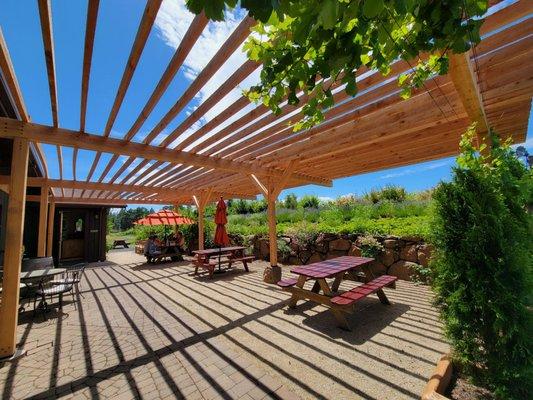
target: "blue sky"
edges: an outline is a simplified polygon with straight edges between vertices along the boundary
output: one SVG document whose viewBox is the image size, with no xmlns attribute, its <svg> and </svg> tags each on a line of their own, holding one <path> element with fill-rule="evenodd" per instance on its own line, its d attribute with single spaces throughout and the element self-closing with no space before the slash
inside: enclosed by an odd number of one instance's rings
<svg viewBox="0 0 533 400">
<path fill-rule="evenodd" d="M 100 2 L 91 74 L 86 131 L 99 134 L 103 132 L 145 4 L 142 0 L 113 0 Z M 35 122 L 51 125 L 52 121 L 37 1 L 3 0 L 0 23 L 31 118 Z M 183 1 L 166 0 L 163 4 L 113 128 L 111 136 L 120 138 L 128 131 L 153 90 L 193 17 L 184 9 Z M 51 1 L 56 61 L 57 85 L 59 104 L 59 123 L 61 127 L 78 130 L 79 126 L 81 79 L 87 1 L 56 1 Z M 453 158 L 335 180 L 332 189 L 312 185 L 290 190 L 298 195 L 313 194 L 323 197 L 335 197 L 349 193 L 360 194 L 373 188 L 391 184 L 401 185 L 412 191 L 422 190 L 433 186 L 443 179 L 449 179 Z M 196 47 L 185 61 L 184 65 L 134 139 L 142 140 L 180 96 L 243 17 L 242 12 L 238 12 L 222 23 L 210 23 Z M 238 50 L 220 69 L 196 97 L 157 138 L 154 144 L 158 143 L 208 97 L 219 84 L 245 60 L 244 54 Z M 221 101 L 201 120 L 185 133 L 184 138 L 225 108 L 240 95 L 240 91 L 258 80 L 256 72 Z M 77 179 L 85 180 L 95 152 L 80 150 L 77 167 Z M 59 173 L 55 147 L 45 145 L 51 178 L 59 178 Z M 65 179 L 72 179 L 72 151 L 63 149 L 64 162 L 63 175 Z M 98 178 L 111 154 L 104 154 L 94 175 Z M 107 176 L 107 181 L 122 164 L 127 157 L 121 157 Z M 533 124 L 530 117 L 527 149 L 533 153 L 531 129 Z M 246 108 L 225 123 L 229 124 L 250 109 Z M 138 160 L 129 168 L 136 167 Z"/>
</svg>

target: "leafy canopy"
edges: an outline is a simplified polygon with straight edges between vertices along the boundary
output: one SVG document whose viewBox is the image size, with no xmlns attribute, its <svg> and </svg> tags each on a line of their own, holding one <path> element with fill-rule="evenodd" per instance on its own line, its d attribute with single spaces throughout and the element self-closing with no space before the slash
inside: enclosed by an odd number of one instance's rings
<svg viewBox="0 0 533 400">
<path fill-rule="evenodd" d="M 447 52 L 462 53 L 480 41 L 479 29 L 484 19 L 480 18 L 488 8 L 488 0 L 240 0 L 240 6 L 248 11 L 258 22 L 245 46 L 249 59 L 259 61 L 263 66 L 260 84 L 251 88 L 247 93 L 250 100 L 261 101 L 277 114 L 281 113 L 281 106 L 285 100 L 292 106 L 304 101 L 303 118 L 294 126 L 296 130 L 316 125 L 324 119 L 323 111 L 334 104 L 333 91 L 338 85 L 345 85 L 344 90 L 353 97 L 357 94 L 357 70 L 364 66 L 370 69 L 376 69 L 386 76 L 390 71 L 390 65 L 399 59 L 409 61 L 414 69 L 399 77 L 403 97 L 408 97 L 413 87 L 421 87 L 426 79 L 435 74 L 446 74 L 448 69 Z M 238 0 L 186 0 L 188 9 L 197 14 L 204 11 L 207 17 L 213 20 L 223 20 L 226 7 L 233 8 L 238 4 Z"/>
</svg>

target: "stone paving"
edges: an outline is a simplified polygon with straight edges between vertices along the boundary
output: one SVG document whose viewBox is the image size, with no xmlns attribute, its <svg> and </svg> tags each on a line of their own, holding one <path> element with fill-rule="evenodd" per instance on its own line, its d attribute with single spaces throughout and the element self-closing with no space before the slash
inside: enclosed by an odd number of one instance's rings
<svg viewBox="0 0 533 400">
<path fill-rule="evenodd" d="M 67 296 L 63 310 L 32 318 L 32 312 L 21 314 L 18 333 L 19 345 L 29 353 L 17 361 L 0 366 L 0 398 L 61 398 L 128 399 L 132 398 L 243 399 L 398 399 L 419 397 L 439 355 L 448 349 L 442 338 L 435 311 L 430 306 L 428 288 L 401 281 L 397 289 L 387 291 L 393 306 L 384 306 L 373 296 L 363 301 L 350 320 L 354 330 L 349 332 L 336 329 L 332 315 L 323 307 L 303 304 L 295 311 L 287 311 L 285 305 L 288 295 L 277 288 L 262 282 L 262 271 L 267 263 L 254 261 L 248 274 L 239 268 L 210 280 L 192 275 L 192 265 L 189 261 L 148 266 L 132 252 L 110 252 L 110 261 L 87 269 L 84 282 L 74 300 Z"/>
</svg>

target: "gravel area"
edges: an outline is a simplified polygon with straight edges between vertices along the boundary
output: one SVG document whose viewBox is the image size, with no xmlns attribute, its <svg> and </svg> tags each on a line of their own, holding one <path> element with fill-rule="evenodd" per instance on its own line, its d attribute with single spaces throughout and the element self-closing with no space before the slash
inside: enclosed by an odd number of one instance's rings
<svg viewBox="0 0 533 400">
<path fill-rule="evenodd" d="M 83 398 L 122 398 L 259 399 L 263 398 L 340 399 L 418 399 L 440 355 L 449 349 L 442 336 L 436 312 L 430 304 L 429 288 L 400 280 L 396 290 L 385 290 L 393 305 L 383 306 L 374 295 L 362 300 L 349 320 L 354 330 L 349 332 L 338 329 L 330 312 L 323 306 L 299 303 L 297 309 L 288 311 L 285 305 L 289 294 L 261 281 L 266 262 L 253 261 L 248 274 L 238 265 L 230 272 L 216 276 L 213 280 L 193 275 L 190 261 L 149 265 L 129 248 L 110 251 L 108 262 L 93 265 L 88 271 L 76 303 L 67 298 L 63 313 L 54 312 L 31 319 L 31 312 L 21 316 L 18 334 L 20 345 L 29 351 L 27 356 L 0 367 L 0 397 L 5 398 L 29 398 L 39 396 Z M 345 290 L 356 283 L 346 282 L 340 286 Z M 290 275 L 289 267 L 284 267 L 284 274 Z"/>
</svg>

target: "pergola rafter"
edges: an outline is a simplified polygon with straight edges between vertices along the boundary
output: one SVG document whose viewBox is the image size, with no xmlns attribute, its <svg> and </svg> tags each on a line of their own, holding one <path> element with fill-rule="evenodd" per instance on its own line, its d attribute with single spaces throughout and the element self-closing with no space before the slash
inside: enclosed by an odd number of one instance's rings
<svg viewBox="0 0 533 400">
<path fill-rule="evenodd" d="M 162 0 L 147 1 L 143 14 L 130 54 L 124 70 L 120 84 L 117 90 L 117 93 L 104 130 L 104 137 L 108 137 L 110 133 L 119 110 L 127 91 L 134 73 L 143 51 L 149 35 L 162 2 Z M 87 177 L 87 182 L 91 179 L 97 166 L 101 156 L 101 152 L 97 151 Z"/>
</svg>

